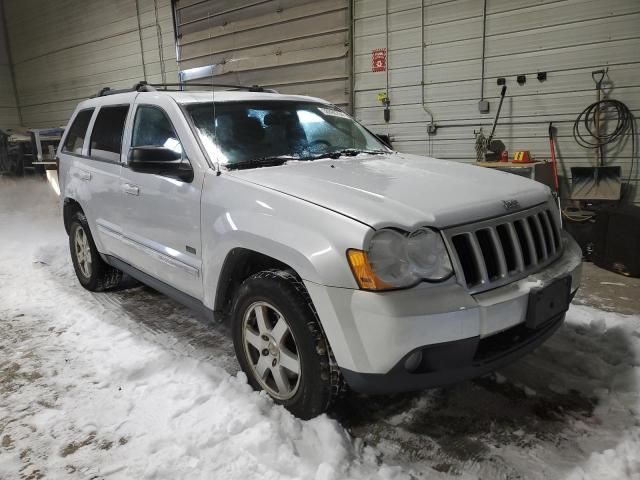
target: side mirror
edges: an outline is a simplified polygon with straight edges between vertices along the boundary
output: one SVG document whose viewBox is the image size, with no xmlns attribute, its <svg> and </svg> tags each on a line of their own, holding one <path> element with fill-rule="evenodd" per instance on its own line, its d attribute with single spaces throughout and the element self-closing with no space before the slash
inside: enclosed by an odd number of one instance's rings
<svg viewBox="0 0 640 480">
<path fill-rule="evenodd" d="M 193 171 L 189 163 L 184 161 L 181 153 L 165 147 L 155 146 L 140 146 L 131 148 L 128 155 L 128 165 L 131 170 L 136 172 L 160 175 L 177 178 L 190 183 L 193 179 Z"/>
</svg>

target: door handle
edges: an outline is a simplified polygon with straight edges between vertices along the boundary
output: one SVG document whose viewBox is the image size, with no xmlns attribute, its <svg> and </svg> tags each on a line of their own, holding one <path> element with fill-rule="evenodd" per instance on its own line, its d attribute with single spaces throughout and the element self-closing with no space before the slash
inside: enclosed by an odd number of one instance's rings
<svg viewBox="0 0 640 480">
<path fill-rule="evenodd" d="M 123 187 L 124 192 L 131 195 L 135 195 L 135 196 L 139 195 L 139 187 L 129 184 L 124 184 Z"/>
<path fill-rule="evenodd" d="M 78 177 L 82 180 L 86 181 L 90 181 L 92 177 L 90 172 L 80 171 L 78 173 Z"/>
</svg>

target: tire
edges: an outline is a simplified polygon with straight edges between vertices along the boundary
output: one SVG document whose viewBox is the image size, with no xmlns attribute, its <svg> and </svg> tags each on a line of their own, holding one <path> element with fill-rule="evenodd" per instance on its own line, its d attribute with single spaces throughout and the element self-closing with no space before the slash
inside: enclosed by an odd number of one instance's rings
<svg viewBox="0 0 640 480">
<path fill-rule="evenodd" d="M 267 270 L 252 275 L 240 285 L 232 309 L 232 332 L 235 351 L 242 370 L 246 373 L 250 385 L 256 390 L 263 390 L 277 403 L 282 405 L 300 419 L 310 419 L 328 410 L 344 390 L 345 386 L 306 289 L 300 280 L 289 271 Z M 258 316 L 262 318 L 260 327 Z M 296 375 L 296 357 L 298 361 Z"/>
<path fill-rule="evenodd" d="M 122 272 L 110 266 L 103 261 L 96 247 L 85 216 L 80 210 L 73 215 L 69 229 L 69 244 L 72 261 L 76 275 L 80 283 L 85 289 L 96 292 L 103 291 L 118 287 L 122 279 Z"/>
</svg>

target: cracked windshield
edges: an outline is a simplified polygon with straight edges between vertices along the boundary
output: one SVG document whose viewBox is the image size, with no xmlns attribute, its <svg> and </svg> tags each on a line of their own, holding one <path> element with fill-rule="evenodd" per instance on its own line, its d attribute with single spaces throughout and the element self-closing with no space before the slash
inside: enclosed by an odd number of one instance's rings
<svg viewBox="0 0 640 480">
<path fill-rule="evenodd" d="M 229 169 L 252 168 L 280 165 L 290 160 L 313 160 L 321 158 L 338 158 L 342 156 L 354 156 L 360 153 L 379 154 L 389 151 L 378 139 L 341 110 L 326 104 L 276 101 L 253 102 L 221 102 L 215 104 L 215 123 L 213 103 L 190 104 L 186 107 L 211 158 L 216 158 Z"/>
</svg>

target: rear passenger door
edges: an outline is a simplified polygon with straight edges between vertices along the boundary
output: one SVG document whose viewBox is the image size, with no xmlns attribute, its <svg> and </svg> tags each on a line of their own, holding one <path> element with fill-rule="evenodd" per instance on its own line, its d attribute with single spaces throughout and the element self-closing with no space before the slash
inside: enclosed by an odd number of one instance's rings
<svg viewBox="0 0 640 480">
<path fill-rule="evenodd" d="M 130 108 L 129 104 L 116 103 L 118 104 L 103 104 L 96 113 L 92 126 L 87 153 L 94 170 L 91 189 L 93 197 L 91 202 L 97 213 L 95 220 L 98 234 L 103 245 L 105 254 L 113 254 L 119 246 L 120 241 L 120 217 L 121 203 L 120 186 L 122 142 L 126 122 Z"/>
<path fill-rule="evenodd" d="M 125 241 L 123 259 L 138 269 L 197 299 L 202 300 L 200 217 L 200 201 L 204 170 L 194 161 L 197 153 L 189 150 L 194 142 L 185 140 L 191 133 L 180 109 L 173 99 L 167 96 L 141 94 L 137 97 L 132 120 L 126 134 L 127 147 L 164 147 L 182 153 L 182 161 L 190 163 L 194 174 L 191 182 L 176 177 L 134 171 L 124 165 L 121 176 L 122 218 L 122 233 Z"/>
<path fill-rule="evenodd" d="M 60 153 L 61 159 L 69 165 L 69 170 L 65 176 L 73 185 L 71 190 L 75 199 L 81 204 L 86 216 L 98 250 L 105 254 L 112 254 L 118 248 L 119 222 L 119 214 L 121 198 L 120 191 L 120 180 L 122 139 L 126 120 L 129 110 L 129 104 L 114 100 L 116 104 L 103 104 L 97 107 L 79 111 L 74 120 L 66 137 Z"/>
</svg>

